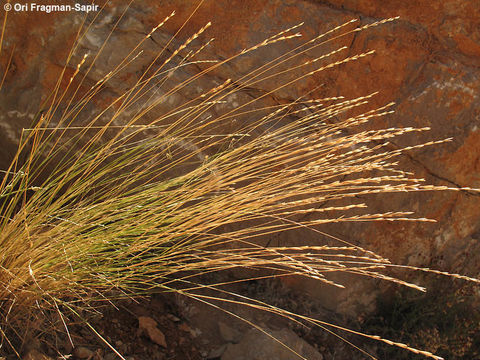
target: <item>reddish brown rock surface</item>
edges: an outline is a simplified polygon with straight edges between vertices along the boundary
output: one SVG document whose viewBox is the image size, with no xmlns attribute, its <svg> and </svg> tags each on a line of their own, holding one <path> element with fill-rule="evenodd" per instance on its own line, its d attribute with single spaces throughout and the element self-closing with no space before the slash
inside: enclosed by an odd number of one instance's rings
<svg viewBox="0 0 480 360">
<path fill-rule="evenodd" d="M 401 160 L 401 166 L 434 184 L 480 187 L 480 103 L 477 98 L 480 85 L 480 5 L 477 0 L 419 1 L 414 2 L 333 0 L 327 1 L 285 0 L 265 0 L 219 1 L 207 0 L 172 42 L 172 50 L 210 20 L 214 25 L 199 37 L 201 42 L 215 37 L 215 43 L 205 51 L 203 58 L 226 58 L 289 26 L 305 21 L 301 31 L 307 39 L 351 19 L 359 19 L 358 26 L 383 18 L 400 16 L 399 20 L 340 40 L 304 54 L 304 59 L 309 59 L 346 44 L 351 55 L 375 48 L 376 54 L 366 59 L 338 67 L 332 71 L 319 74 L 290 90 L 282 90 L 264 99 L 265 104 L 286 102 L 314 89 L 312 96 L 341 95 L 355 97 L 379 91 L 372 102 L 373 106 L 395 101 L 395 115 L 373 121 L 369 126 L 373 128 L 397 126 L 431 126 L 431 132 L 399 139 L 392 147 L 451 137 L 452 142 L 410 153 Z M 470 192 L 442 192 L 438 193 L 406 194 L 374 197 L 368 200 L 372 212 L 394 210 L 414 210 L 421 216 L 428 216 L 439 220 L 437 224 L 381 223 L 336 226 L 327 229 L 336 235 L 371 249 L 399 263 L 420 266 L 429 266 L 475 276 L 480 275 L 480 254 L 467 252 L 480 237 L 480 197 Z M 82 18 L 78 13 L 20 13 L 12 11 L 8 16 L 6 33 L 0 63 L 4 69 L 13 50 L 12 62 L 0 95 L 0 139 L 1 143 L 0 166 L 5 168 L 24 127 L 28 127 L 57 81 Z M 173 0 L 160 2 L 152 1 L 135 2 L 112 36 L 109 47 L 102 53 L 85 83 L 88 88 L 103 76 L 159 22 L 174 10 L 178 13 L 144 48 L 144 56 L 128 68 L 122 79 L 112 83 L 104 92 L 105 99 L 112 98 L 128 86 L 162 48 L 197 5 L 193 1 Z M 364 295 L 351 298 L 349 291 L 334 291 L 308 286 L 309 290 L 333 308 L 349 313 L 371 309 L 376 293 L 366 291 L 371 284 L 357 285 L 356 280 L 351 290 Z M 223 69 L 211 74 L 208 80 L 220 83 L 232 75 L 238 76 L 291 49 L 293 43 L 288 41 L 272 48 L 263 48 Z M 101 20 L 74 55 L 67 72 L 72 75 L 84 53 L 91 52 L 90 61 L 123 9 L 114 2 L 106 6 L 112 15 Z M 280 236 L 277 241 L 315 241 L 313 234 L 297 232 Z M 239 101 L 276 86 L 267 81 L 239 95 Z M 165 109 L 192 97 L 196 89 L 184 89 Z M 186 70 L 175 75 L 174 81 L 180 81 L 192 75 L 192 70 Z M 96 112 L 93 104 L 85 109 L 85 114 Z M 469 262 L 457 260 L 469 256 Z"/>
</svg>

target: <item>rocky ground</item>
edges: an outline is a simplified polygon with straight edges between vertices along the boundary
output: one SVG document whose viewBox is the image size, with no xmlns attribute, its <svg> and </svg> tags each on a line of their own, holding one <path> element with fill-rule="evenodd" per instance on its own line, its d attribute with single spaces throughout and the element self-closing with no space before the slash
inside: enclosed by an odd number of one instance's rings
<svg viewBox="0 0 480 360">
<path fill-rule="evenodd" d="M 336 331 L 343 339 L 331 334 L 324 328 L 303 325 L 265 312 L 226 303 L 217 303 L 223 310 L 175 294 L 157 293 L 138 300 L 127 299 L 102 308 L 95 314 L 83 313 L 97 333 L 84 324 L 69 316 L 69 335 L 74 345 L 73 347 L 57 314 L 51 314 L 48 331 L 23 345 L 23 360 L 80 359 L 99 360 L 109 360 L 120 359 L 102 338 L 114 347 L 127 360 L 165 360 L 170 359 L 201 360 L 262 360 L 267 359 L 290 360 L 299 358 L 284 346 L 284 344 L 308 360 L 370 359 L 364 351 L 380 359 L 426 359 L 408 351 L 340 331 Z M 423 294 L 396 286 L 391 287 L 388 295 L 377 304 L 378 310 L 362 318 L 345 317 L 330 311 L 306 294 L 293 291 L 277 280 L 255 281 L 238 285 L 232 290 L 290 311 L 408 344 L 414 347 L 433 352 L 447 359 L 467 360 L 480 359 L 480 313 L 470 310 L 479 306 L 476 287 L 438 279 L 429 281 L 435 284 L 429 293 Z"/>
<path fill-rule="evenodd" d="M 256 325 L 256 328 L 237 318 L 210 306 L 178 295 L 156 294 L 135 301 L 130 299 L 116 302 L 114 306 L 103 307 L 97 314 L 89 317 L 89 324 L 96 330 L 97 334 L 84 324 L 70 325 L 68 336 L 62 327 L 62 323 L 58 322 L 55 330 L 26 344 L 23 359 L 30 360 L 69 359 L 112 360 L 121 358 L 100 337 L 108 341 L 126 360 L 161 360 L 174 359 L 197 360 L 256 360 L 267 359 L 290 360 L 298 357 L 291 350 L 310 360 L 327 360 L 355 356 L 357 351 L 345 343 L 339 342 L 325 332 L 318 329 L 305 327 L 267 313 L 228 304 L 221 305 L 225 310 L 233 313 Z M 315 309 L 311 302 L 284 289 L 278 283 L 274 282 L 269 285 L 249 284 L 242 286 L 248 292 L 267 299 L 273 297 L 278 298 L 277 305 L 296 311 L 308 312 L 312 316 L 322 314 L 332 317 L 327 311 Z M 72 347 L 69 337 L 74 342 Z"/>
</svg>

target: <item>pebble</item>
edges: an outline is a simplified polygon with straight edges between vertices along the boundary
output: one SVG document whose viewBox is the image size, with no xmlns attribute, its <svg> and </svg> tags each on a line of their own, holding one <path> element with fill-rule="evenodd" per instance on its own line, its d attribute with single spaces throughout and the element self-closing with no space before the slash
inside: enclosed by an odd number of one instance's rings
<svg viewBox="0 0 480 360">
<path fill-rule="evenodd" d="M 211 350 L 207 357 L 205 358 L 210 359 L 216 359 L 220 358 L 225 351 L 227 347 L 227 344 L 223 344 L 223 345 L 215 349 Z"/>
<path fill-rule="evenodd" d="M 93 357 L 94 353 L 94 352 L 89 349 L 85 347 L 80 346 L 80 347 L 75 348 L 73 352 L 74 357 L 78 358 L 79 359 L 88 359 Z"/>
<path fill-rule="evenodd" d="M 21 359 L 24 360 L 53 360 L 52 358 L 34 349 L 32 349 Z M 7 358 L 1 357 L 0 358 L 5 360 Z"/>
<path fill-rule="evenodd" d="M 121 359 L 114 353 L 109 353 L 104 356 L 103 360 L 114 360 Z"/>
<path fill-rule="evenodd" d="M 182 323 L 177 327 L 181 330 L 185 332 L 191 332 L 191 329 L 186 323 Z"/>
<path fill-rule="evenodd" d="M 242 336 L 241 332 L 234 328 L 220 321 L 218 324 L 220 334 L 223 339 L 227 342 L 234 343 L 238 343 L 240 340 Z"/>
<path fill-rule="evenodd" d="M 166 314 L 167 318 L 174 322 L 179 322 L 182 320 L 180 319 L 174 315 L 172 314 L 167 314 L 167 316 Z"/>
<path fill-rule="evenodd" d="M 139 324 L 139 328 L 137 332 L 137 335 L 145 334 L 153 342 L 163 347 L 163 348 L 167 348 L 166 340 L 164 334 L 158 329 L 156 321 L 150 317 L 140 316 L 138 318 Z"/>
</svg>

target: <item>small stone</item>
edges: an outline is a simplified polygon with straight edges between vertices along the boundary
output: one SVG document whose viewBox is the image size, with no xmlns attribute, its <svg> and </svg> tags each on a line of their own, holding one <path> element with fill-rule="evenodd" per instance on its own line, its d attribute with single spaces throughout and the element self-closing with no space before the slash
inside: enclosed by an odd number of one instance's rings
<svg viewBox="0 0 480 360">
<path fill-rule="evenodd" d="M 114 353 L 109 353 L 104 356 L 103 360 L 114 360 L 121 359 Z"/>
<path fill-rule="evenodd" d="M 288 329 L 276 330 L 267 330 L 274 339 L 256 329 L 252 329 L 245 334 L 241 341 L 237 344 L 228 344 L 226 349 L 220 360 L 261 359 L 290 360 L 296 358 L 303 358 L 311 360 L 323 360 L 323 356 L 312 346 L 299 337 L 292 331 Z M 300 355 L 300 357 L 293 354 L 292 350 Z"/>
<path fill-rule="evenodd" d="M 186 332 L 190 332 L 191 330 L 191 328 L 185 323 L 183 323 L 179 325 L 178 328 L 182 331 Z"/>
<path fill-rule="evenodd" d="M 167 314 L 167 318 L 174 322 L 180 322 L 181 320 L 181 319 L 172 314 Z"/>
<path fill-rule="evenodd" d="M 215 349 L 211 350 L 207 357 L 207 359 L 216 359 L 220 358 L 225 351 L 227 347 L 227 344 L 225 344 Z"/>
<path fill-rule="evenodd" d="M 196 328 L 192 329 L 190 329 L 190 333 L 193 338 L 195 338 L 201 335 L 202 333 L 202 331 L 200 329 Z"/>
<path fill-rule="evenodd" d="M 42 353 L 35 349 L 33 349 L 29 351 L 28 352 L 22 359 L 23 360 L 53 360 L 52 358 Z M 0 360 L 4 360 L 7 358 L 1 357 L 0 356 Z"/>
<path fill-rule="evenodd" d="M 94 352 L 89 349 L 85 347 L 80 346 L 80 347 L 75 348 L 73 352 L 74 357 L 80 359 L 89 359 L 93 357 L 94 353 Z"/>
<path fill-rule="evenodd" d="M 138 318 L 139 324 L 139 328 L 137 332 L 137 337 L 145 333 L 151 341 L 165 348 L 167 348 L 166 340 L 164 334 L 158 329 L 156 321 L 150 317 L 140 316 Z"/>
<path fill-rule="evenodd" d="M 239 331 L 228 325 L 222 322 L 219 322 L 218 324 L 221 337 L 227 342 L 233 343 L 237 343 L 241 340 L 242 335 Z"/>
</svg>

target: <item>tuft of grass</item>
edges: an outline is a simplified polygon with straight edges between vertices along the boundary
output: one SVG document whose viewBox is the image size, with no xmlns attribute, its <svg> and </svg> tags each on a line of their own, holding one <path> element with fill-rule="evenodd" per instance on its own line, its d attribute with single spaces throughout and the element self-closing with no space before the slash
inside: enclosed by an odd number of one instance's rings
<svg viewBox="0 0 480 360">
<path fill-rule="evenodd" d="M 208 29 L 210 22 L 169 53 L 173 40 L 167 43 L 135 83 L 85 122 L 86 107 L 102 95 L 102 89 L 119 77 L 129 64 L 142 58 L 141 45 L 171 17 L 172 13 L 149 33 L 119 64 L 86 91 L 80 91 L 105 44 L 92 59 L 86 55 L 76 65 L 71 63 L 91 25 L 85 22 L 79 32 L 57 84 L 32 127 L 23 131 L 18 150 L 0 185 L 0 268 L 0 329 L 3 342 L 15 347 L 11 336 L 24 337 L 21 322 L 37 311 L 57 311 L 62 319 L 67 312 L 78 314 L 82 308 L 118 298 L 143 296 L 155 289 L 170 291 L 219 307 L 218 302 L 231 302 L 270 312 L 310 326 L 319 326 L 330 332 L 345 331 L 373 339 L 436 359 L 434 354 L 372 335 L 365 334 L 287 311 L 225 290 L 226 282 L 202 283 L 205 274 L 243 269 L 249 270 L 243 280 L 299 275 L 338 287 L 344 287 L 328 278 L 331 273 L 344 272 L 382 279 L 423 291 L 419 286 L 388 275 L 385 270 L 393 267 L 432 272 L 472 281 L 477 279 L 428 269 L 397 265 L 371 251 L 338 239 L 338 245 L 264 246 L 268 237 L 279 232 L 306 227 L 320 233 L 322 224 L 358 221 L 435 221 L 416 217 L 409 210 L 373 213 L 355 196 L 401 192 L 474 190 L 429 185 L 399 168 L 396 160 L 404 152 L 448 141 L 443 140 L 392 150 L 388 148 L 388 140 L 408 133 L 425 131 L 429 128 L 392 128 L 367 131 L 357 129 L 368 120 L 393 113 L 393 103 L 374 110 L 363 110 L 373 94 L 352 99 L 337 97 L 313 99 L 306 95 L 286 104 L 265 107 L 255 106 L 258 100 L 286 87 L 291 87 L 315 74 L 370 55 L 372 51 L 341 58 L 342 47 L 305 62 L 296 61 L 307 51 L 329 44 L 340 37 L 394 20 L 390 19 L 354 28 L 353 20 L 300 44 L 292 50 L 238 78 L 205 89 L 181 105 L 160 114 L 155 109 L 181 90 L 195 87 L 200 79 L 220 67 L 261 48 L 300 38 L 299 26 L 289 28 L 225 60 L 196 60 L 207 44 L 198 44 L 198 37 Z M 216 112 L 232 95 L 273 79 L 278 84 L 274 90 L 235 107 L 224 107 L 220 113 Z M 173 74 L 188 66 L 202 69 L 177 85 L 168 83 Z M 68 66 L 74 69 L 74 76 L 66 76 Z"/>
</svg>

